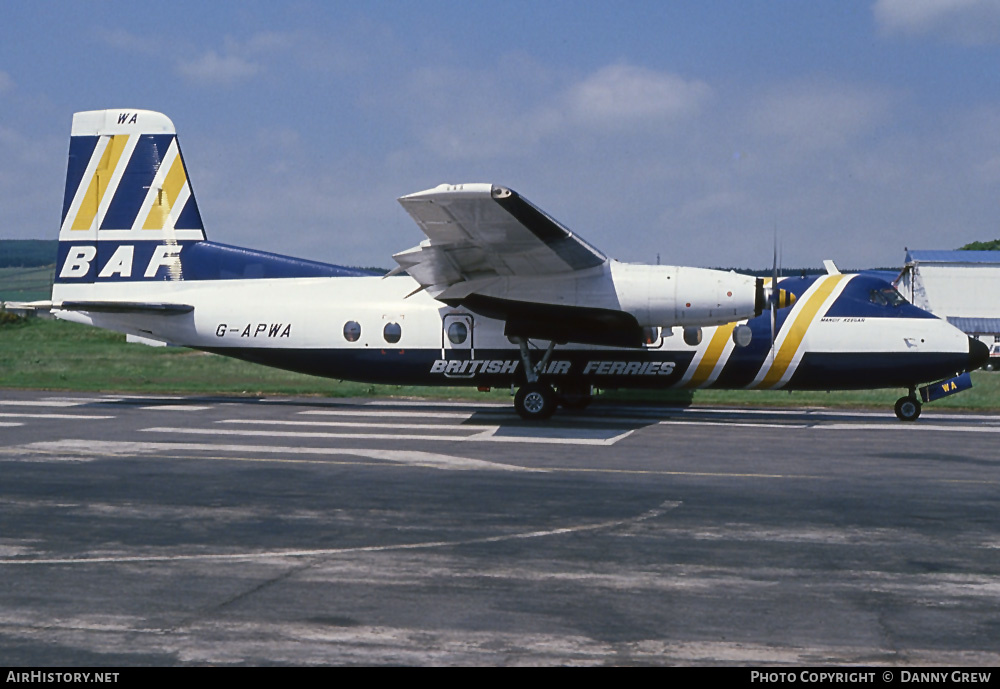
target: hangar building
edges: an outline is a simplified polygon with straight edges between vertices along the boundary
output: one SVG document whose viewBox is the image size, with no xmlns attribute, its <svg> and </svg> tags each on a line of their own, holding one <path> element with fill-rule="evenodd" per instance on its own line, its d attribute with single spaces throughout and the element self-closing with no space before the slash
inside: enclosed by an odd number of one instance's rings
<svg viewBox="0 0 1000 689">
<path fill-rule="evenodd" d="M 907 250 L 903 271 L 896 281 L 898 289 L 913 304 L 943 318 L 968 334 L 987 343 L 1000 342 L 1000 251 L 932 250 Z"/>
</svg>

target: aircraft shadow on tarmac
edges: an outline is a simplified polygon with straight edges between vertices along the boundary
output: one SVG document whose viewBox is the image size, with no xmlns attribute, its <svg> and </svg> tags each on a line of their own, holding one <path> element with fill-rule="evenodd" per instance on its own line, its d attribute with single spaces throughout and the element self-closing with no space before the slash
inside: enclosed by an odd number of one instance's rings
<svg viewBox="0 0 1000 689">
<path fill-rule="evenodd" d="M 383 416 L 397 413 L 401 416 L 419 416 L 432 426 L 436 416 L 464 426 L 499 426 L 501 431 L 519 429 L 516 434 L 547 436 L 554 429 L 581 429 L 581 425 L 598 432 L 616 430 L 635 430 L 665 422 L 700 424 L 813 426 L 831 423 L 856 423 L 895 422 L 893 415 L 861 410 L 820 408 L 738 407 L 695 407 L 686 402 L 668 404 L 619 400 L 597 401 L 585 409 L 560 409 L 552 418 L 541 424 L 523 421 L 506 403 L 486 404 L 464 401 L 369 399 L 345 398 L 329 399 L 212 396 L 110 396 L 106 399 L 96 400 L 82 406 L 92 407 L 141 408 L 214 405 L 223 404 L 231 408 L 270 406 L 358 414 L 369 412 Z"/>
</svg>

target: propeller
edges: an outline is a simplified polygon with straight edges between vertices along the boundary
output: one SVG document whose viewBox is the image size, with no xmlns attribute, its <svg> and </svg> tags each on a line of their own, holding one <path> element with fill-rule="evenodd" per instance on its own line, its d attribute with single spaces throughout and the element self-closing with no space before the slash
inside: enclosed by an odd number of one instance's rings
<svg viewBox="0 0 1000 689">
<path fill-rule="evenodd" d="M 775 355 L 775 347 L 777 326 L 776 322 L 778 309 L 794 305 L 796 298 L 794 294 L 778 287 L 779 267 L 779 254 L 776 228 L 773 242 L 772 275 L 770 289 L 768 297 L 770 314 L 771 342 L 771 357 L 773 362 Z"/>
<path fill-rule="evenodd" d="M 775 228 L 773 236 L 772 278 L 769 302 L 770 318 L 771 350 L 772 364 L 775 354 L 776 328 L 777 305 L 778 283 L 778 256 L 777 233 Z"/>
<path fill-rule="evenodd" d="M 774 235 L 771 279 L 770 284 L 765 286 L 765 278 L 758 277 L 756 281 L 755 310 L 755 316 L 761 316 L 766 305 L 770 313 L 771 355 L 773 361 L 774 355 L 774 348 L 777 332 L 777 310 L 793 305 L 796 300 L 794 293 L 778 288 L 779 268 L 780 262 L 776 229 Z M 733 341 L 742 348 L 750 344 L 751 338 L 750 329 L 744 325 L 739 325 L 733 331 Z"/>
</svg>

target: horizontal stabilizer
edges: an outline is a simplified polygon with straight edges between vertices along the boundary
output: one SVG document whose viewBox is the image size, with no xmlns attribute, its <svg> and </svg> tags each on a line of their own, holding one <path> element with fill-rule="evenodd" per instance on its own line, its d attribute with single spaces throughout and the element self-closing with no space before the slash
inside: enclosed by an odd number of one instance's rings
<svg viewBox="0 0 1000 689">
<path fill-rule="evenodd" d="M 54 307 L 51 301 L 16 302 L 8 301 L 0 303 L 0 305 L 6 310 L 31 311 L 46 311 Z"/>
<path fill-rule="evenodd" d="M 97 313 L 134 313 L 154 315 L 175 315 L 192 312 L 195 307 L 191 305 L 167 303 L 101 301 L 65 301 L 60 304 L 51 306 L 52 308 L 70 311 L 81 311 Z"/>
</svg>

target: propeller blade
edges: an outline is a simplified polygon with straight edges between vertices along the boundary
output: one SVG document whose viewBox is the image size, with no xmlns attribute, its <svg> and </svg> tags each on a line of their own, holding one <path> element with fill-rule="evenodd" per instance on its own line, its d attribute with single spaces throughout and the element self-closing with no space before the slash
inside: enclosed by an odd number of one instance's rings
<svg viewBox="0 0 1000 689">
<path fill-rule="evenodd" d="M 775 354 L 776 328 L 777 303 L 778 299 L 778 253 L 777 232 L 775 226 L 773 237 L 772 282 L 771 280 L 770 308 L 771 350 L 772 364 Z"/>
</svg>

